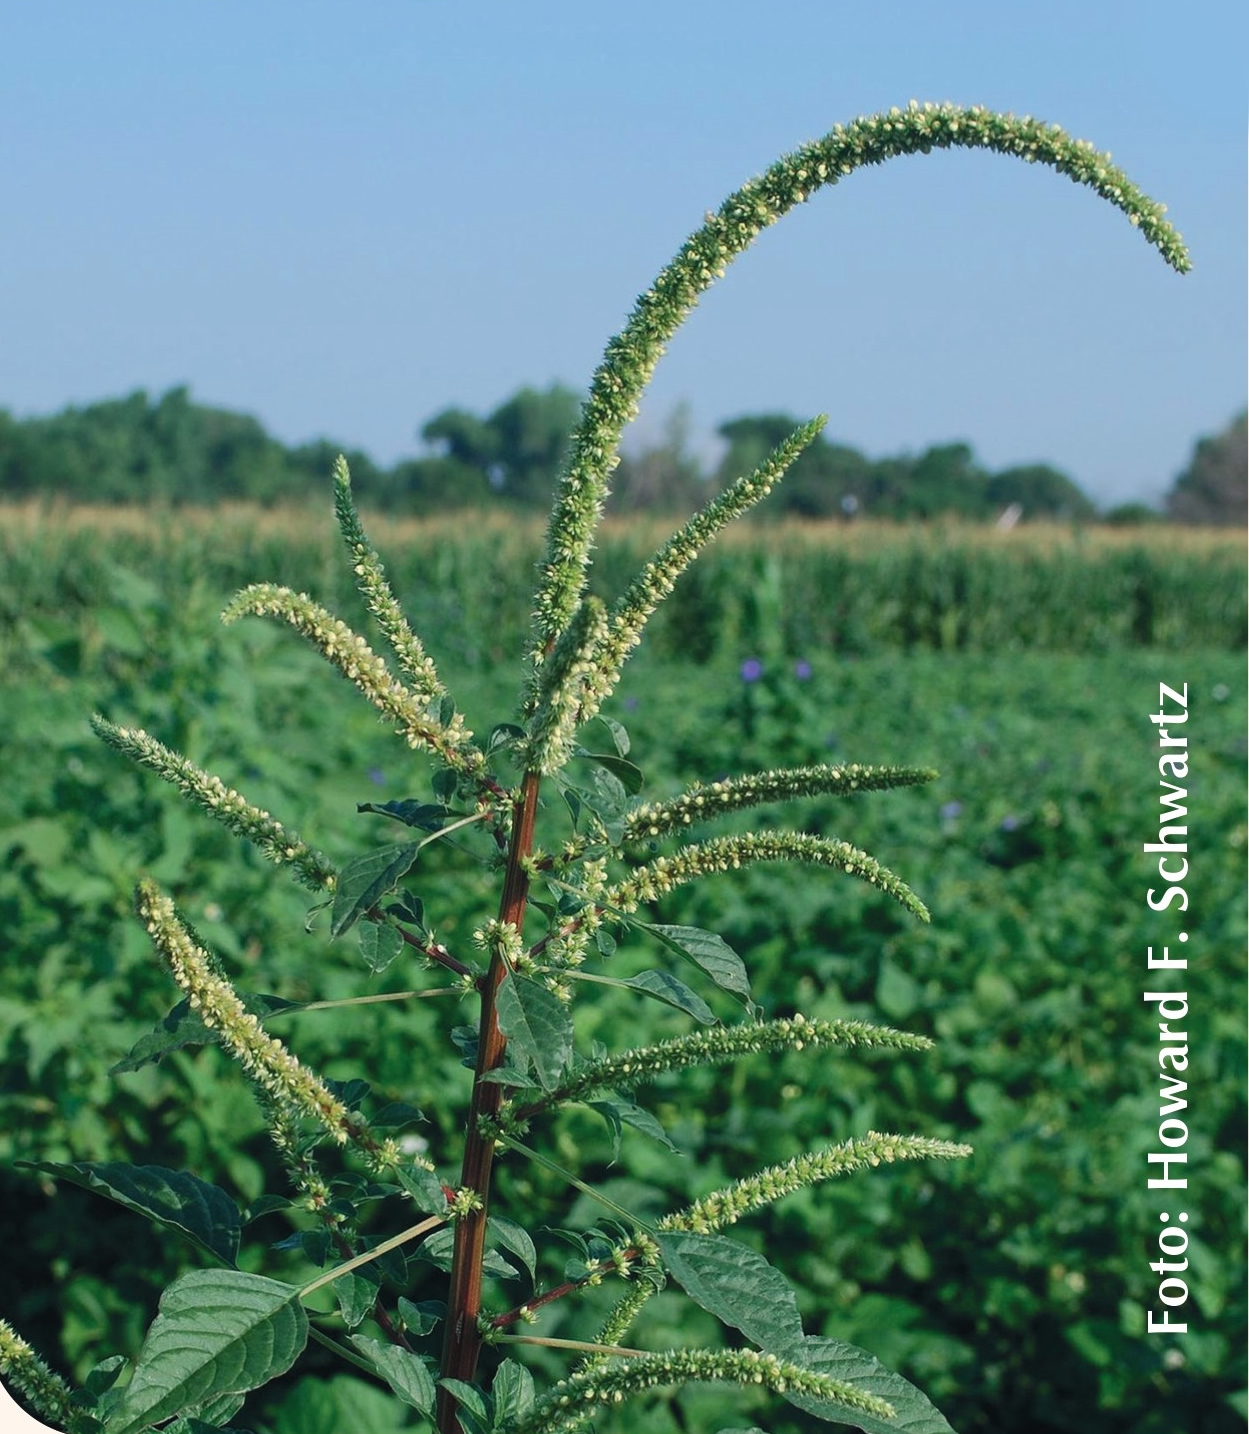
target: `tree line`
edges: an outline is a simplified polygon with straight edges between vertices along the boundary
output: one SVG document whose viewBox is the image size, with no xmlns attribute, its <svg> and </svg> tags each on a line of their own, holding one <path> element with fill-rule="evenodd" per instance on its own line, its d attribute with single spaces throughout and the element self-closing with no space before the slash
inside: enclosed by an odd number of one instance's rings
<svg viewBox="0 0 1249 1434">
<path fill-rule="evenodd" d="M 361 504 L 409 512 L 507 506 L 530 510 L 547 508 L 568 433 L 576 421 L 582 396 L 555 384 L 544 390 L 524 387 L 486 415 L 451 406 L 433 417 L 418 430 L 426 451 L 383 468 L 366 453 L 324 439 L 290 447 L 274 437 L 252 416 L 195 402 L 184 385 L 154 398 L 144 392 L 20 420 L 0 409 L 0 499 L 51 498 L 100 503 L 206 503 L 243 499 L 268 504 L 321 494 L 335 456 L 345 450 Z M 1143 521 L 1163 516 L 1156 510 L 1132 503 L 1102 514 L 1069 476 L 1042 462 L 990 473 L 965 442 L 935 445 L 920 453 L 872 459 L 852 447 L 821 437 L 799 459 L 764 509 L 771 517 L 923 519 L 946 515 L 972 520 L 1031 519 Z M 679 408 L 669 418 L 658 442 L 623 457 L 614 478 L 611 506 L 617 513 L 689 511 L 738 475 L 752 470 L 798 423 L 786 414 L 746 415 L 719 425 L 725 451 L 712 472 L 690 451 L 688 416 Z M 1246 518 L 1246 418 L 1242 412 L 1221 434 L 1201 439 L 1165 501 L 1166 516 L 1182 522 L 1244 525 Z"/>
</svg>

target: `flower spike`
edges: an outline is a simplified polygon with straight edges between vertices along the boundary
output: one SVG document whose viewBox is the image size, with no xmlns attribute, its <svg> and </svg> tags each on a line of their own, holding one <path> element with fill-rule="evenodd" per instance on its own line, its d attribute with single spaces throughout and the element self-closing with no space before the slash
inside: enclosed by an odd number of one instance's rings
<svg viewBox="0 0 1249 1434">
<path fill-rule="evenodd" d="M 337 875 L 330 861 L 265 811 L 246 800 L 238 792 L 155 739 L 143 729 L 119 727 L 97 713 L 90 719 L 94 732 L 110 746 L 164 778 L 207 813 L 256 846 L 272 862 L 293 867 L 305 885 L 317 889 L 332 889 Z"/>
<path fill-rule="evenodd" d="M 271 615 L 285 620 L 321 650 L 324 656 L 358 687 L 375 706 L 397 724 L 411 747 L 431 750 L 457 771 L 476 774 L 484 769 L 484 757 L 471 743 L 472 733 L 465 728 L 461 714 L 455 713 L 447 724 L 428 715 L 421 699 L 391 675 L 384 660 L 373 651 L 365 640 L 307 595 L 273 583 L 258 583 L 243 589 L 227 606 L 221 617 L 228 623 L 246 615 Z"/>
<path fill-rule="evenodd" d="M 438 677 L 434 663 L 411 628 L 386 577 L 380 557 L 367 538 L 352 498 L 349 467 L 341 454 L 334 464 L 335 508 L 337 520 L 350 554 L 359 589 L 367 606 L 389 642 L 410 682 L 413 696 L 429 705 L 445 695 L 446 690 Z"/>
<path fill-rule="evenodd" d="M 535 661 L 566 626 L 584 590 L 593 537 L 606 498 L 623 428 L 636 414 L 639 400 L 668 341 L 706 291 L 765 229 L 821 188 L 831 186 L 857 169 L 899 156 L 941 148 L 985 149 L 1050 166 L 1118 207 L 1176 271 L 1186 272 L 1191 264 L 1181 237 L 1164 217 L 1164 207 L 1146 196 L 1119 168 L 1087 142 L 1074 140 L 1057 125 L 973 106 L 910 103 L 906 109 L 860 118 L 785 156 L 730 196 L 685 243 L 636 304 L 624 329 L 608 343 L 574 434 L 548 526 L 547 545 L 535 601 Z"/>
<path fill-rule="evenodd" d="M 927 908 L 907 885 L 867 854 L 841 840 L 788 832 L 764 832 L 716 838 L 681 848 L 673 856 L 664 856 L 636 869 L 630 877 L 608 890 L 603 904 L 631 913 L 640 902 L 657 900 L 673 888 L 710 873 L 727 871 L 751 862 L 781 860 L 799 861 L 829 866 L 861 878 L 892 896 L 921 921 L 930 919 Z"/>
</svg>

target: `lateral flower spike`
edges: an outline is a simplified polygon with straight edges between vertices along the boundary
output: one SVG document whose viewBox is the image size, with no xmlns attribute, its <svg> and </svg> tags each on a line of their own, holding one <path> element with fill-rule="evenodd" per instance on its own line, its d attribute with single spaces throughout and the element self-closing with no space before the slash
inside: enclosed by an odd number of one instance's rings
<svg viewBox="0 0 1249 1434">
<path fill-rule="evenodd" d="M 800 1013 L 792 1017 L 694 1031 L 658 1043 L 586 1063 L 554 1091 L 510 1114 L 511 1123 L 519 1123 L 560 1102 L 580 1099 L 593 1091 L 606 1087 L 625 1089 L 648 1082 L 663 1074 L 695 1066 L 724 1064 L 748 1055 L 833 1046 L 921 1051 L 931 1050 L 933 1042 L 927 1037 L 863 1021 L 808 1019 Z M 506 1107 L 501 1123 L 510 1126 Z"/>
<path fill-rule="evenodd" d="M 695 1200 L 687 1209 L 663 1217 L 658 1224 L 659 1230 L 681 1230 L 699 1234 L 712 1234 L 755 1210 L 780 1199 L 802 1187 L 863 1169 L 903 1160 L 964 1158 L 974 1153 L 968 1145 L 917 1136 L 907 1136 L 869 1131 L 865 1136 L 791 1159 L 745 1178 L 724 1189 Z"/>
<path fill-rule="evenodd" d="M 309 639 L 386 717 L 395 722 L 411 747 L 435 751 L 449 766 L 469 775 L 484 771 L 484 756 L 471 743 L 472 733 L 465 728 L 461 714 L 455 713 L 447 724 L 427 715 L 422 700 L 392 676 L 384 660 L 373 651 L 365 640 L 307 595 L 273 583 L 248 585 L 230 602 L 221 616 L 227 624 L 247 615 L 280 617 Z"/>
<path fill-rule="evenodd" d="M 812 1371 L 768 1353 L 747 1349 L 734 1351 L 679 1349 L 622 1360 L 603 1361 L 556 1384 L 512 1430 L 510 1434 L 561 1434 L 578 1429 L 606 1407 L 618 1404 L 629 1396 L 660 1386 L 704 1382 L 724 1382 L 747 1386 L 761 1386 L 776 1394 L 794 1393 L 841 1403 L 850 1409 L 888 1420 L 896 1416 L 894 1405 L 847 1382 Z"/>
<path fill-rule="evenodd" d="M 643 901 L 656 901 L 675 887 L 708 874 L 729 871 L 753 862 L 783 860 L 828 866 L 858 877 L 892 896 L 911 913 L 925 922 L 930 918 L 926 907 L 906 884 L 864 852 L 841 840 L 780 831 L 721 837 L 683 847 L 671 856 L 662 856 L 636 869 L 630 877 L 608 890 L 604 904 L 630 913 Z"/>
<path fill-rule="evenodd" d="M 624 662 L 639 643 L 646 623 L 661 601 L 672 592 L 678 579 L 710 541 L 733 520 L 766 497 L 796 459 L 824 429 L 828 416 L 823 415 L 800 427 L 771 453 L 766 461 L 752 473 L 739 478 L 701 509 L 651 558 L 612 609 L 607 633 L 595 655 L 594 670 L 590 680 L 590 697 L 581 720 L 589 720 L 616 685 Z"/>
<path fill-rule="evenodd" d="M 438 677 L 434 663 L 411 628 L 388 581 L 379 555 L 368 540 L 352 498 L 349 468 L 345 457 L 339 455 L 334 466 L 335 510 L 338 523 L 349 552 L 358 586 L 367 606 L 392 647 L 417 699 L 429 705 L 445 695 L 446 690 Z"/>
<path fill-rule="evenodd" d="M 153 771 L 230 830 L 253 844 L 271 861 L 294 868 L 305 885 L 317 889 L 333 889 L 337 872 L 327 858 L 266 812 L 245 799 L 241 794 L 158 741 L 142 729 L 119 727 L 97 713 L 91 717 L 92 728 L 103 741 L 137 763 Z"/>
<path fill-rule="evenodd" d="M 627 814 L 624 840 L 631 842 L 651 839 L 724 814 L 773 802 L 820 795 L 845 795 L 921 784 L 935 779 L 938 774 L 934 769 L 902 766 L 876 766 L 853 763 L 780 769 L 718 781 L 708 785 L 696 784 L 674 800 L 640 805 Z"/>
<path fill-rule="evenodd" d="M 586 717 L 584 704 L 595 676 L 596 653 L 607 632 L 607 616 L 603 603 L 597 597 L 587 596 L 558 640 L 540 672 L 534 714 L 529 725 L 529 737 L 525 768 L 544 776 L 560 771 L 573 754 L 577 727 Z"/>
<path fill-rule="evenodd" d="M 264 1093 L 290 1118 L 307 1117 L 321 1126 L 336 1144 L 343 1145 L 350 1140 L 366 1152 L 378 1169 L 394 1163 L 398 1153 L 391 1143 L 377 1140 L 360 1117 L 349 1110 L 341 1100 L 248 1011 L 228 980 L 218 971 L 208 952 L 198 945 L 178 915 L 175 905 L 152 881 L 142 881 L 136 891 L 136 908 L 153 942 L 175 980 L 205 1024 L 217 1032 L 223 1046 Z"/>
<path fill-rule="evenodd" d="M 833 185 L 856 170 L 898 156 L 940 148 L 986 149 L 1050 167 L 1118 207 L 1172 268 L 1185 273 L 1191 264 L 1181 237 L 1165 219 L 1163 206 L 1147 197 L 1119 168 L 1087 142 L 1074 140 L 1058 126 L 985 108 L 911 103 L 905 108 L 858 119 L 787 155 L 731 195 L 686 242 L 636 304 L 624 329 L 609 343 L 574 432 L 550 520 L 534 611 L 538 655 L 566 626 L 583 591 L 594 535 L 618 457 L 619 441 L 670 338 L 706 291 L 764 230 L 819 189 Z"/>
<path fill-rule="evenodd" d="M 67 1383 L 40 1358 L 33 1349 L 4 1319 L 0 1319 L 0 1374 L 5 1384 L 15 1391 L 35 1413 L 58 1428 L 66 1428 L 72 1417 L 71 1390 Z"/>
</svg>

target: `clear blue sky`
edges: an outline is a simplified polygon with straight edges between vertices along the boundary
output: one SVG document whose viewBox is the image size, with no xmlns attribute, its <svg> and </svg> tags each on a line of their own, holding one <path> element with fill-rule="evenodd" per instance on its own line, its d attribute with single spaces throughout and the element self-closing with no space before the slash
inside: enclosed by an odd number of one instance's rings
<svg viewBox="0 0 1249 1434">
<path fill-rule="evenodd" d="M 981 104 L 1044 117 L 1110 151 L 1147 192 L 1165 202 L 1193 252 L 1194 273 L 1176 277 L 1114 211 L 1056 175 L 987 154 L 934 154 L 856 175 L 771 230 L 706 299 L 661 365 L 637 432 L 653 437 L 676 402 L 688 401 L 700 445 L 724 419 L 746 412 L 831 413 L 830 435 L 876 456 L 966 438 L 988 466 L 1053 461 L 1102 502 L 1160 496 L 1200 435 L 1220 429 L 1243 404 L 1246 390 L 1246 22 L 1241 4 L 1050 0 L 1045 4 L 812 0 L 523 0 L 264 0 L 0 1 L 0 406 L 22 415 L 185 381 L 199 400 L 250 411 L 288 442 L 326 434 L 387 461 L 416 450 L 419 424 L 450 403 L 486 411 L 525 383 L 583 385 L 634 299 L 709 207 L 779 154 L 851 117 L 917 98 Z"/>
</svg>

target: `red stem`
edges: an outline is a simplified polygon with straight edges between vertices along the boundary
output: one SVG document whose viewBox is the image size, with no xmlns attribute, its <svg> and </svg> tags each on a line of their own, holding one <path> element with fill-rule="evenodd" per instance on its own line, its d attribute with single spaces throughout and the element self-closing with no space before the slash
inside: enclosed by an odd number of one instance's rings
<svg viewBox="0 0 1249 1434">
<path fill-rule="evenodd" d="M 480 1078 L 503 1063 L 506 1045 L 496 1017 L 496 993 L 507 969 L 497 944 L 486 976 L 481 983 L 482 1003 L 476 1072 L 471 1100 L 460 1186 L 476 1195 L 480 1207 L 462 1216 L 456 1225 L 441 1376 L 472 1383 L 482 1342 L 478 1327 L 490 1177 L 496 1140 L 482 1130 L 497 1115 L 504 1096 L 504 1087 Z M 514 813 L 499 919 L 523 932 L 529 885 L 527 859 L 532 852 L 540 777 L 529 771 L 524 778 Z M 439 1388 L 436 1425 L 440 1434 L 461 1434 L 456 1401 L 446 1388 Z"/>
</svg>

